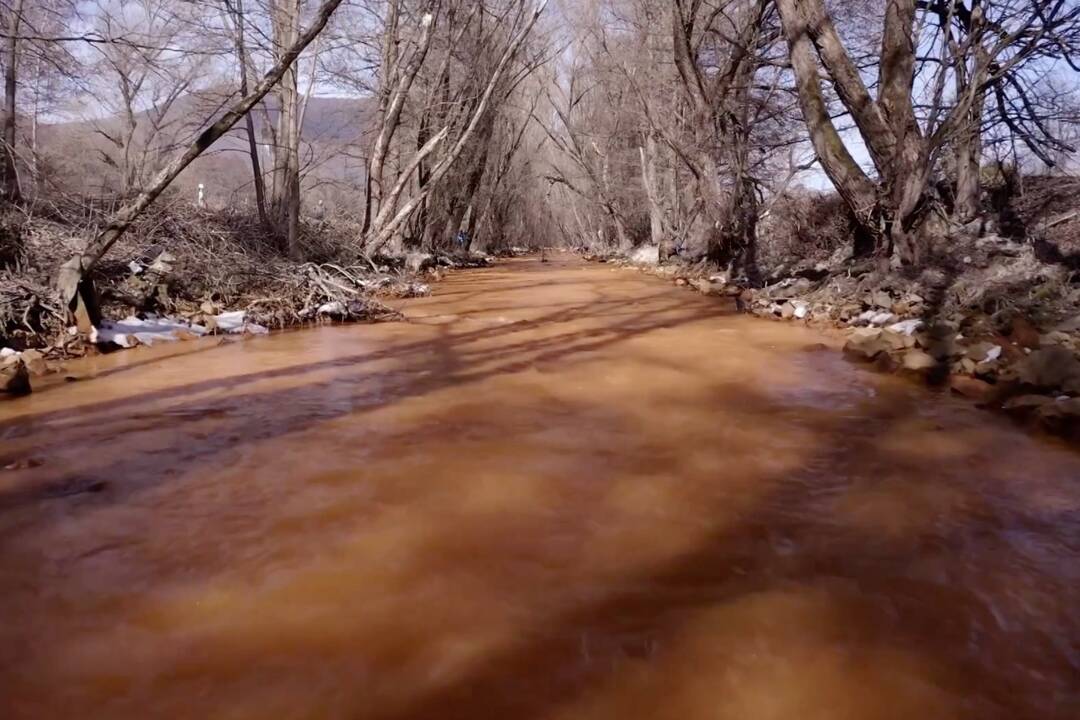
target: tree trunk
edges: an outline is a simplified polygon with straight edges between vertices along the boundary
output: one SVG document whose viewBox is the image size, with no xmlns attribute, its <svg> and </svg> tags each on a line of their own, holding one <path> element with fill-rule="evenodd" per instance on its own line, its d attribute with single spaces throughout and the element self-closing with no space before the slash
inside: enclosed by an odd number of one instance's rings
<svg viewBox="0 0 1080 720">
<path fill-rule="evenodd" d="M 300 255 L 298 232 L 300 203 L 299 150 L 300 145 L 298 71 L 296 64 L 292 64 L 284 74 L 278 88 L 279 108 L 275 171 L 278 177 L 275 183 L 274 211 L 276 223 L 285 236 L 287 252 L 290 258 L 299 259 Z M 282 53 L 294 44 L 299 31 L 301 0 L 278 0 L 274 7 L 274 44 L 276 53 Z"/>
<path fill-rule="evenodd" d="M 657 147 L 655 133 L 651 131 L 646 134 L 644 147 L 639 148 L 642 170 L 642 180 L 649 205 L 650 233 L 650 243 L 659 247 L 665 241 L 664 220 L 663 210 L 659 196 L 659 189 L 657 185 L 656 163 Z"/>
<path fill-rule="evenodd" d="M 790 59 L 796 82 L 799 104 L 808 129 L 811 142 L 822 168 L 857 219 L 865 227 L 877 231 L 878 199 L 875 185 L 850 154 L 834 124 L 822 93 L 813 44 L 809 30 L 807 17 L 796 0 L 777 0 L 784 33 L 789 46 Z"/>
<path fill-rule="evenodd" d="M 19 53 L 18 38 L 24 4 L 23 0 L 17 0 L 10 10 L 7 25 L 8 37 L 6 42 L 5 73 L 5 102 L 4 106 L 2 167 L 0 167 L 0 197 L 11 203 L 18 202 L 21 198 L 15 155 L 17 122 L 16 110 L 18 57 Z"/>
<path fill-rule="evenodd" d="M 422 20 L 422 31 L 418 43 L 396 83 L 392 85 L 392 78 L 384 76 L 382 81 L 393 88 L 387 99 L 380 130 L 373 147 L 367 172 L 364 233 L 371 229 L 373 220 L 383 211 L 385 188 L 384 170 L 391 144 L 400 123 L 402 111 L 412 85 L 429 51 L 434 34 L 436 2 L 429 0 L 426 6 L 427 13 Z M 396 59 L 392 66 L 386 72 L 393 72 L 398 64 Z"/>
<path fill-rule="evenodd" d="M 267 214 L 265 181 L 262 173 L 253 115 L 247 112 L 245 119 L 248 147 L 253 176 L 253 181 L 257 212 L 261 224 L 264 228 L 269 227 L 269 219 Z M 244 29 L 245 18 L 243 4 L 243 0 L 235 0 L 235 7 L 231 7 L 235 29 L 235 46 L 239 68 L 239 91 L 241 96 L 246 96 L 249 90 L 248 85 L 248 60 L 246 48 Z"/>
</svg>

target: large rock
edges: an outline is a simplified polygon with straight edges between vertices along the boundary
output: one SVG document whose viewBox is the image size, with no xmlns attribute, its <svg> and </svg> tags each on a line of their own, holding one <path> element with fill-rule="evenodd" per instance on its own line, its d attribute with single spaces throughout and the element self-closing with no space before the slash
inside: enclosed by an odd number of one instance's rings
<svg viewBox="0 0 1080 720">
<path fill-rule="evenodd" d="M 7 357 L 0 366 L 0 393 L 16 396 L 28 395 L 31 391 L 30 376 L 26 363 L 20 357 Z"/>
<path fill-rule="evenodd" d="M 21 358 L 26 365 L 29 372 L 34 375 L 44 375 L 48 370 L 44 356 L 41 352 L 33 349 L 29 349 L 22 352 Z"/>
<path fill-rule="evenodd" d="M 874 360 L 879 354 L 887 352 L 891 349 L 891 345 L 883 336 L 885 332 L 877 328 L 861 328 L 852 332 L 844 346 L 843 351 L 849 357 L 854 359 L 870 361 Z"/>
<path fill-rule="evenodd" d="M 1017 366 L 1017 378 L 1024 385 L 1041 390 L 1065 389 L 1071 392 L 1080 390 L 1080 360 L 1069 349 L 1059 346 L 1051 346 L 1034 351 Z"/>
<path fill-rule="evenodd" d="M 953 392 L 981 403 L 989 401 L 993 396 L 995 392 L 994 386 L 982 380 L 964 375 L 952 375 L 949 379 L 949 387 Z"/>
<path fill-rule="evenodd" d="M 901 369 L 906 372 L 919 375 L 927 375 L 939 366 L 937 360 L 927 353 L 921 350 L 915 349 L 909 349 L 903 356 L 901 363 Z"/>
</svg>

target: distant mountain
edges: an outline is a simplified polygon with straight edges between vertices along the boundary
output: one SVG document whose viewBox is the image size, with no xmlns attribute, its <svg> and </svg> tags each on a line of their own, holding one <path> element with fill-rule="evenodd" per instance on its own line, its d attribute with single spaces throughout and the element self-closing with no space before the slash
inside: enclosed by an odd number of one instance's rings
<svg viewBox="0 0 1080 720">
<path fill-rule="evenodd" d="M 179 98 L 164 112 L 159 108 L 137 113 L 133 143 L 126 140 L 131 131 L 121 117 L 56 123 L 39 126 L 37 136 L 39 151 L 56 182 L 74 192 L 92 195 L 107 194 L 119 187 L 125 145 L 129 145 L 129 162 L 141 168 L 143 177 L 149 176 L 178 148 L 184 146 L 221 115 L 229 100 L 229 96 L 207 92 Z M 302 133 L 301 163 L 305 170 L 305 194 L 313 204 L 317 197 L 335 205 L 336 194 L 351 197 L 350 187 L 358 187 L 364 176 L 362 139 L 371 122 L 374 104 L 370 98 L 311 97 L 305 112 Z M 195 187 L 202 182 L 206 187 L 211 205 L 247 202 L 251 192 L 251 169 L 245 125 L 242 121 L 183 173 L 177 181 L 180 192 L 195 197 Z M 260 158 L 264 171 L 269 170 L 272 135 L 270 129 L 277 120 L 276 100 L 270 98 L 252 111 L 260 147 Z"/>
</svg>

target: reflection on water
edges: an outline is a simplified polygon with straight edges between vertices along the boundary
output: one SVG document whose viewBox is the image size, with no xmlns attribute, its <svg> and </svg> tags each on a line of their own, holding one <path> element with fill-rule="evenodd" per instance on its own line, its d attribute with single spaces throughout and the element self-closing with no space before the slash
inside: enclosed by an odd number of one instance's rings
<svg viewBox="0 0 1080 720">
<path fill-rule="evenodd" d="M 72 369 L 101 376 L 0 405 L 0 479 L 0 715 L 6 718 L 350 718 L 392 720 L 507 718 L 859 718 L 1074 718 L 1080 715 L 1080 457 L 964 405 L 845 364 L 836 353 L 805 351 L 819 336 L 730 314 L 728 307 L 626 271 L 566 262 L 519 261 L 452 277 L 430 298 L 408 302 L 409 324 L 322 329 L 209 348 L 167 359 L 130 352 Z"/>
</svg>

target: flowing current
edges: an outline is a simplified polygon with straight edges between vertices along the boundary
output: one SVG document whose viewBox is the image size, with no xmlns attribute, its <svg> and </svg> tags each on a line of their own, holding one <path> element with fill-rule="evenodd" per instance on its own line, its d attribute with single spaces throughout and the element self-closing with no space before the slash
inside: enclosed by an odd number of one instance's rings
<svg viewBox="0 0 1080 720">
<path fill-rule="evenodd" d="M 517 260 L 452 276 L 428 298 L 403 302 L 409 322 L 317 329 L 222 345 L 193 343 L 79 361 L 68 372 L 83 379 L 0 404 L 0 612 L 0 718 L 342 718 L 362 720 L 603 719 L 859 720 L 937 718 L 1072 720 L 1080 716 L 1080 455 L 962 402 L 848 364 L 812 331 L 738 316 L 726 305 L 631 272 L 559 258 L 552 262 Z"/>
</svg>

